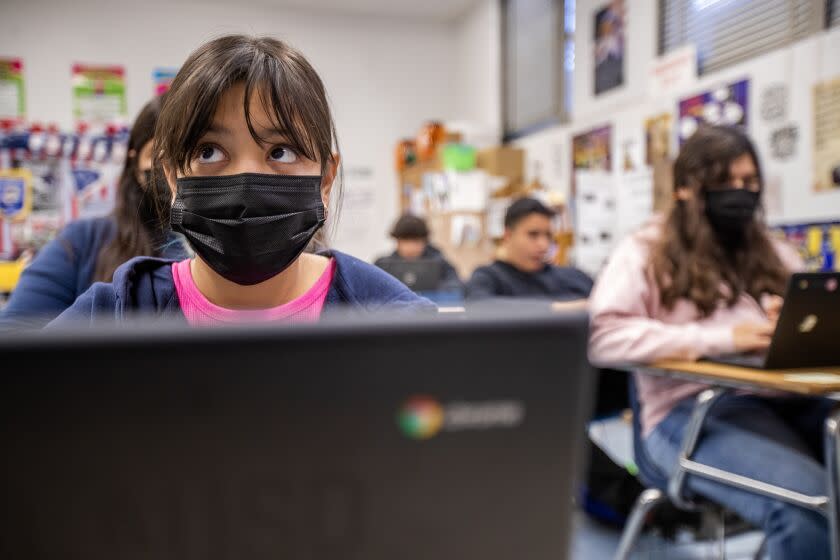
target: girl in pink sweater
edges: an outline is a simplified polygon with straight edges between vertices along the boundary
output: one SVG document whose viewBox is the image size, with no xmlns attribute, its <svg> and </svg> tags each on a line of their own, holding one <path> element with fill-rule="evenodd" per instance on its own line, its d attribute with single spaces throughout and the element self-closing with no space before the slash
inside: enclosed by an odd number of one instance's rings
<svg viewBox="0 0 840 560">
<path fill-rule="evenodd" d="M 590 302 L 592 321 L 590 359 L 600 364 L 647 363 L 666 358 L 689 359 L 738 352 L 762 351 L 768 347 L 789 274 L 802 266 L 793 249 L 771 239 L 761 211 L 762 176 L 756 151 L 748 138 L 735 128 L 705 127 L 685 143 L 674 165 L 675 204 L 665 217 L 658 218 L 620 244 L 596 283 Z M 807 494 L 825 494 L 825 472 L 820 462 L 822 423 L 833 403 L 815 399 L 769 397 L 739 393 L 722 398 L 710 413 L 695 456 L 698 461 Z M 820 514 L 696 477 L 688 477 L 688 489 L 734 511 L 765 531 L 770 558 L 828 558 L 829 545 L 826 521 Z M 705 388 L 703 384 L 637 374 L 635 380 L 641 408 L 644 443 L 652 459 L 666 476 L 674 471 L 682 439 L 697 394 Z"/>
</svg>

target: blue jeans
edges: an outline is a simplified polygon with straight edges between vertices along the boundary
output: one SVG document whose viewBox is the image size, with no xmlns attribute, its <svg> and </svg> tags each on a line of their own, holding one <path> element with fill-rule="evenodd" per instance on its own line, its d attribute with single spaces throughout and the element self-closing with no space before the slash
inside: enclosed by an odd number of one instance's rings
<svg viewBox="0 0 840 560">
<path fill-rule="evenodd" d="M 699 462 L 809 495 L 826 495 L 826 474 L 822 462 L 823 421 L 837 403 L 823 399 L 803 398 L 768 398 L 729 394 L 723 396 L 713 407 L 707 416 L 699 443 L 692 458 Z M 819 513 L 695 476 L 688 475 L 685 485 L 689 491 L 724 506 L 764 531 L 770 559 L 828 559 L 830 550 L 827 519 Z M 668 476 L 675 470 L 680 447 L 695 401 L 694 397 L 681 401 L 646 439 L 644 444 L 650 458 Z"/>
</svg>

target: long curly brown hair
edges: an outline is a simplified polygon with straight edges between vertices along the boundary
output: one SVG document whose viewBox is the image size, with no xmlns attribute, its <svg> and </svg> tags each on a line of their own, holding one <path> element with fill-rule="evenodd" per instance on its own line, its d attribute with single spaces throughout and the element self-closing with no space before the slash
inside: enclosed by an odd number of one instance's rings
<svg viewBox="0 0 840 560">
<path fill-rule="evenodd" d="M 663 305 L 672 310 L 679 299 L 688 299 L 696 305 L 702 317 L 709 317 L 723 301 L 728 306 L 734 305 L 742 294 L 746 293 L 758 300 L 764 293 L 782 295 L 790 272 L 786 269 L 773 246 L 765 223 L 763 208 L 759 209 L 753 221 L 747 226 L 742 243 L 737 247 L 724 247 L 706 217 L 704 197 L 705 190 L 726 184 L 730 179 L 729 173 L 732 162 L 744 155 L 750 155 L 755 165 L 759 181 L 763 184 L 760 163 L 755 149 L 749 138 L 738 129 L 719 126 L 703 127 L 684 144 L 674 165 L 674 190 L 689 189 L 692 195 L 676 201 L 666 218 L 661 239 L 655 244 L 651 256 L 651 267 L 660 291 Z"/>
</svg>

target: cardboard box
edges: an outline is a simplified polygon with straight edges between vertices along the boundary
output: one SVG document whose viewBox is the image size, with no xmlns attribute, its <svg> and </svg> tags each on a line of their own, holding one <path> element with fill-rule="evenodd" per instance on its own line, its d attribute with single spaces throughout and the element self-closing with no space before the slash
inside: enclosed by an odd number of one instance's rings
<svg viewBox="0 0 840 560">
<path fill-rule="evenodd" d="M 504 177 L 509 180 L 509 184 L 520 184 L 524 182 L 525 162 L 525 149 L 500 146 L 479 151 L 477 155 L 477 167 L 484 170 L 491 175 Z"/>
</svg>

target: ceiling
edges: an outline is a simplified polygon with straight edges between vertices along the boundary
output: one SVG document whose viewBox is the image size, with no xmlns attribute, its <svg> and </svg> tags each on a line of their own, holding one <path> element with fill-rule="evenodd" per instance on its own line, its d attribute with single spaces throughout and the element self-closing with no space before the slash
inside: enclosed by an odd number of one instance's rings
<svg viewBox="0 0 840 560">
<path fill-rule="evenodd" d="M 387 17 L 445 22 L 453 21 L 466 12 L 478 0 L 249 0 L 249 2 L 266 6 L 287 6 L 315 11 L 327 11 L 334 14 L 340 14 Z M 223 2 L 234 2 L 238 0 L 210 0 L 216 3 Z M 191 0 L 178 0 L 184 4 Z"/>
</svg>

